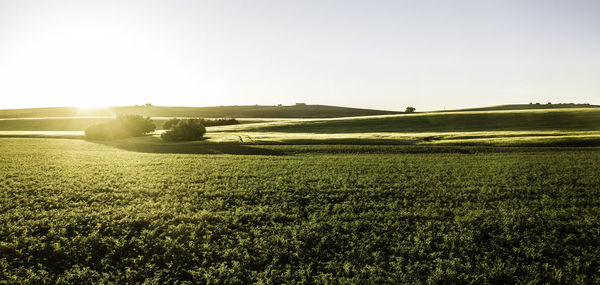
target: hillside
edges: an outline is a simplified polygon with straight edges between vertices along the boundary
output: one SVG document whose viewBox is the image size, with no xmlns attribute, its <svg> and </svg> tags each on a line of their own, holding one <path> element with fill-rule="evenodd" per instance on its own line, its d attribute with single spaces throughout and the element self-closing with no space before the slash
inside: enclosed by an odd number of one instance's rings
<svg viewBox="0 0 600 285">
<path fill-rule="evenodd" d="M 215 118 L 225 117 L 244 118 L 323 118 L 344 117 L 365 116 L 391 114 L 397 114 L 402 112 L 388 111 L 321 105 L 265 106 L 256 105 L 252 106 L 231 106 L 209 107 L 172 107 L 150 106 L 114 107 L 88 110 L 69 107 L 51 108 L 18 109 L 0 110 L 0 118 L 20 118 L 53 117 L 94 116 L 111 116 L 117 114 L 136 114 L 153 117 L 192 117 Z"/>
<path fill-rule="evenodd" d="M 557 104 L 512 104 L 492 106 L 476 108 L 459 109 L 451 110 L 441 110 L 435 112 L 452 112 L 475 111 L 496 111 L 519 110 L 525 110 L 548 109 L 554 109 L 577 108 L 600 108 L 600 105 L 580 104 L 562 103 Z"/>
<path fill-rule="evenodd" d="M 577 109 L 519 110 L 506 111 L 470 112 L 437 112 L 337 118 L 303 118 L 284 120 L 278 120 L 262 123 L 256 120 L 240 120 L 243 124 L 234 126 L 214 127 L 212 131 L 239 132 L 270 132 L 327 134 L 344 133 L 363 133 L 386 132 L 408 133 L 429 132 L 459 132 L 492 131 L 600 131 L 600 108 L 583 108 Z M 0 119 L 0 131 L 81 131 L 90 125 L 106 121 L 108 117 L 77 117 L 65 118 L 51 117 L 44 119 Z M 155 116 L 154 120 L 159 127 L 166 119 Z"/>
<path fill-rule="evenodd" d="M 290 122 L 281 122 L 249 125 L 236 127 L 236 130 L 268 132 L 313 133 L 336 133 L 401 132 L 409 133 L 416 132 L 454 132 L 477 131 L 529 131 L 544 130 L 595 131 L 600 130 L 600 109 L 582 109 L 531 110 L 511 111 L 479 112 L 433 113 L 408 114 L 372 117 L 331 119 L 323 120 L 310 120 Z"/>
</svg>

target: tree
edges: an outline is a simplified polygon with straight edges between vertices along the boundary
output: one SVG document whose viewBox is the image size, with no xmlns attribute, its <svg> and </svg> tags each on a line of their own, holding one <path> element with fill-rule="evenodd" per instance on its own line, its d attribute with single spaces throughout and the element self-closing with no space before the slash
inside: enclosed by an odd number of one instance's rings
<svg viewBox="0 0 600 285">
<path fill-rule="evenodd" d="M 240 123 L 234 118 L 221 118 L 217 119 L 197 119 L 200 123 L 206 127 L 215 126 L 234 125 Z M 172 118 L 163 123 L 162 128 L 160 129 L 168 130 L 173 126 L 177 125 L 181 120 L 181 119 L 176 118 Z"/>
<path fill-rule="evenodd" d="M 174 125 L 170 126 L 170 129 L 162 134 L 161 133 L 161 138 L 165 141 L 188 141 L 201 140 L 206 132 L 206 129 L 201 120 L 197 119 L 181 119 Z"/>
<path fill-rule="evenodd" d="M 86 138 L 94 140 L 110 140 L 121 139 L 131 137 L 142 136 L 155 130 L 155 124 L 149 117 L 145 117 L 138 115 L 120 115 L 116 118 L 104 123 L 96 124 L 89 127 L 85 130 L 85 134 Z"/>
<path fill-rule="evenodd" d="M 173 126 L 177 125 L 181 120 L 176 118 L 173 118 L 168 120 L 163 124 L 162 129 L 167 130 L 168 130 Z"/>
<path fill-rule="evenodd" d="M 405 111 L 405 113 L 414 113 L 416 109 L 413 107 L 408 106 Z"/>
</svg>

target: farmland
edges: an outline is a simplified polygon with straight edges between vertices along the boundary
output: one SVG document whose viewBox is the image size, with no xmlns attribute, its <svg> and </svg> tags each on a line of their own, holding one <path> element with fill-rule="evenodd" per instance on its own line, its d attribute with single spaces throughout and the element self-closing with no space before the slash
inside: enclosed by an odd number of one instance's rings
<svg viewBox="0 0 600 285">
<path fill-rule="evenodd" d="M 600 284 L 600 1 L 274 1 L 0 1 L 0 285 L 59 284 L 267 284 Z"/>
<path fill-rule="evenodd" d="M 532 110 L 521 110 L 482 112 L 467 112 L 429 113 L 362 117 L 356 118 L 338 118 L 318 120 L 304 120 L 245 126 L 241 126 L 237 129 L 253 131 L 294 133 L 299 132 L 324 133 L 389 132 L 460 132 L 483 131 L 547 131 L 552 130 L 579 131 L 600 131 L 600 108 L 584 109 Z"/>
<path fill-rule="evenodd" d="M 237 146 L 256 150 L 248 155 L 206 154 L 129 150 L 80 140 L 64 139 L 0 138 L 0 220 L 0 280 L 6 283 L 43 282 L 75 283 L 102 282 L 210 282 L 214 283 L 283 282 L 403 282 L 407 283 L 440 282 L 506 283 L 533 282 L 596 283 L 600 281 L 600 198 L 600 153 L 598 148 L 531 148 L 453 147 L 307 145 L 261 145 Z"/>
<path fill-rule="evenodd" d="M 598 108 L 441 112 L 337 118 L 241 119 L 238 125 L 208 127 L 205 140 L 190 142 L 165 142 L 155 135 L 111 141 L 85 141 L 81 131 L 90 124 L 108 121 L 110 117 L 13 118 L 0 121 L 0 284 L 45 283 L 332 283 L 600 283 L 600 163 L 600 112 Z M 154 117 L 159 128 L 168 118 Z"/>
<path fill-rule="evenodd" d="M 268 106 L 263 105 L 235 106 L 195 107 L 142 106 L 126 106 L 83 109 L 71 107 L 41 108 L 16 109 L 8 110 L 0 110 L 0 118 L 34 118 L 57 117 L 93 117 L 112 116 L 122 114 L 134 114 L 152 117 L 203 117 L 208 118 L 225 117 L 248 118 L 323 118 L 395 114 L 401 112 L 367 109 L 353 108 L 323 105 L 308 105 L 299 104 L 288 106 Z"/>
<path fill-rule="evenodd" d="M 600 146 L 600 109 L 591 107 L 577 109 L 567 108 L 540 110 L 468 111 L 462 112 L 436 112 L 413 114 L 387 115 L 335 118 L 314 118 L 310 119 L 294 118 L 283 119 L 253 118 L 239 119 L 240 125 L 209 127 L 206 142 L 211 143 L 229 142 L 251 144 L 413 144 L 476 145 L 519 146 Z M 109 121 L 111 117 L 78 117 L 48 118 L 18 118 L 0 119 L 0 136 L 59 137 L 82 137 L 84 129 L 93 124 Z M 153 117 L 155 123 L 160 130 L 167 117 Z M 150 139 L 142 139 L 140 143 L 155 143 Z"/>
</svg>

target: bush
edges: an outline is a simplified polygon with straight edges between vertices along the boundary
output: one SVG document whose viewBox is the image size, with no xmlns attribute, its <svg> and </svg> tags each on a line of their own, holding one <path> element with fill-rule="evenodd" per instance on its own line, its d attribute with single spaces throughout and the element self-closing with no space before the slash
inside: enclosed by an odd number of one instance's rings
<svg viewBox="0 0 600 285">
<path fill-rule="evenodd" d="M 162 129 L 167 130 L 168 130 L 172 127 L 178 124 L 181 120 L 176 118 L 173 118 L 168 120 L 164 123 L 163 124 Z"/>
<path fill-rule="evenodd" d="M 221 119 L 208 120 L 202 119 L 202 124 L 203 122 L 204 126 L 215 126 L 232 125 L 239 124 L 239 120 L 238 122 L 235 118 L 219 118 Z"/>
<path fill-rule="evenodd" d="M 214 120 L 206 119 L 197 119 L 200 123 L 206 127 L 212 126 L 216 126 L 231 125 L 240 124 L 238 123 L 240 122 L 233 118 L 222 118 L 218 119 L 212 119 Z M 168 130 L 173 126 L 177 125 L 181 120 L 182 119 L 173 118 L 168 120 L 163 124 L 162 129 Z"/>
<path fill-rule="evenodd" d="M 121 139 L 131 137 L 142 136 L 155 130 L 155 125 L 149 117 L 145 117 L 138 115 L 120 115 L 114 119 L 107 122 L 93 125 L 89 127 L 85 130 L 85 134 L 86 138 L 94 140 L 108 140 Z"/>
<path fill-rule="evenodd" d="M 162 134 L 161 133 L 161 138 L 166 141 L 188 141 L 201 140 L 206 132 L 206 127 L 202 124 L 202 120 L 196 119 L 173 119 L 166 122 L 165 124 L 169 123 L 169 130 Z"/>
<path fill-rule="evenodd" d="M 405 111 L 405 113 L 414 113 L 416 109 L 413 107 L 408 106 Z"/>
</svg>

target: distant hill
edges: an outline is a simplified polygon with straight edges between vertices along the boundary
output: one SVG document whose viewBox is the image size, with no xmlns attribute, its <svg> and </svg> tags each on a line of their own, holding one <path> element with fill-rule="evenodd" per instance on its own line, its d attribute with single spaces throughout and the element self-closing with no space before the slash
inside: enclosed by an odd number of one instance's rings
<svg viewBox="0 0 600 285">
<path fill-rule="evenodd" d="M 600 131 L 600 109 L 588 108 L 581 108 L 577 109 L 531 110 L 519 110 L 500 112 L 470 112 L 424 113 L 369 117 L 314 120 L 302 120 L 287 122 L 277 122 L 261 124 L 240 125 L 231 131 L 281 132 L 296 133 L 353 133 L 400 132 L 407 133 L 430 132 L 498 131 Z"/>
<path fill-rule="evenodd" d="M 493 111 L 516 110 L 522 110 L 545 109 L 552 109 L 575 108 L 600 108 L 600 105 L 580 104 L 563 103 L 555 104 L 539 104 L 536 103 L 532 104 L 513 104 L 493 106 L 476 108 L 459 109 L 451 110 L 441 110 L 435 112 L 451 112 L 474 111 Z"/>
<path fill-rule="evenodd" d="M 150 106 L 114 107 L 98 109 L 92 109 L 88 110 L 69 107 L 49 108 L 16 109 L 0 110 L 0 118 L 21 118 L 54 117 L 93 116 L 111 116 L 117 114 L 136 114 L 153 117 L 192 117 L 215 118 L 225 117 L 242 118 L 327 118 L 398 114 L 403 112 L 388 111 L 321 105 L 310 105 L 298 104 L 290 106 L 261 106 L 257 105 L 247 106 L 194 107 L 172 107 Z"/>
<path fill-rule="evenodd" d="M 256 106 L 233 107 L 186 108 L 168 107 L 123 107 L 106 110 L 107 112 L 136 113 L 153 116 L 158 127 L 167 119 L 158 117 L 185 116 L 214 117 L 229 116 L 238 118 L 243 124 L 233 126 L 217 127 L 212 131 L 241 132 L 271 132 L 328 134 L 343 133 L 376 133 L 380 132 L 417 133 L 427 132 L 502 131 L 600 131 L 600 108 L 570 108 L 538 110 L 533 109 L 450 112 L 430 112 L 410 114 L 399 114 L 350 117 L 362 113 L 356 112 L 341 112 L 354 109 L 325 106 L 319 110 L 333 110 L 338 112 L 318 113 L 310 106 L 305 107 L 312 112 L 294 113 L 295 112 L 277 113 L 266 107 L 267 112 L 256 113 Z M 53 110 L 55 113 L 46 112 L 45 115 L 65 116 L 67 118 L 51 117 L 43 119 L 18 118 L 14 119 L 0 119 L 0 131 L 82 131 L 90 125 L 110 120 L 110 117 L 81 117 L 81 112 L 75 117 L 67 117 L 68 113 L 58 112 L 55 108 L 43 111 Z M 335 114 L 344 118 L 319 118 L 280 120 L 243 120 L 244 116 L 273 116 L 287 114 L 289 117 L 313 115 Z M 237 113 L 199 113 L 198 109 L 214 110 L 220 108 L 230 110 L 234 109 Z M 280 108 L 298 112 L 302 107 L 288 106 Z M 40 116 L 41 112 L 28 112 L 32 116 Z M 95 113 L 99 116 L 110 114 Z"/>
</svg>

